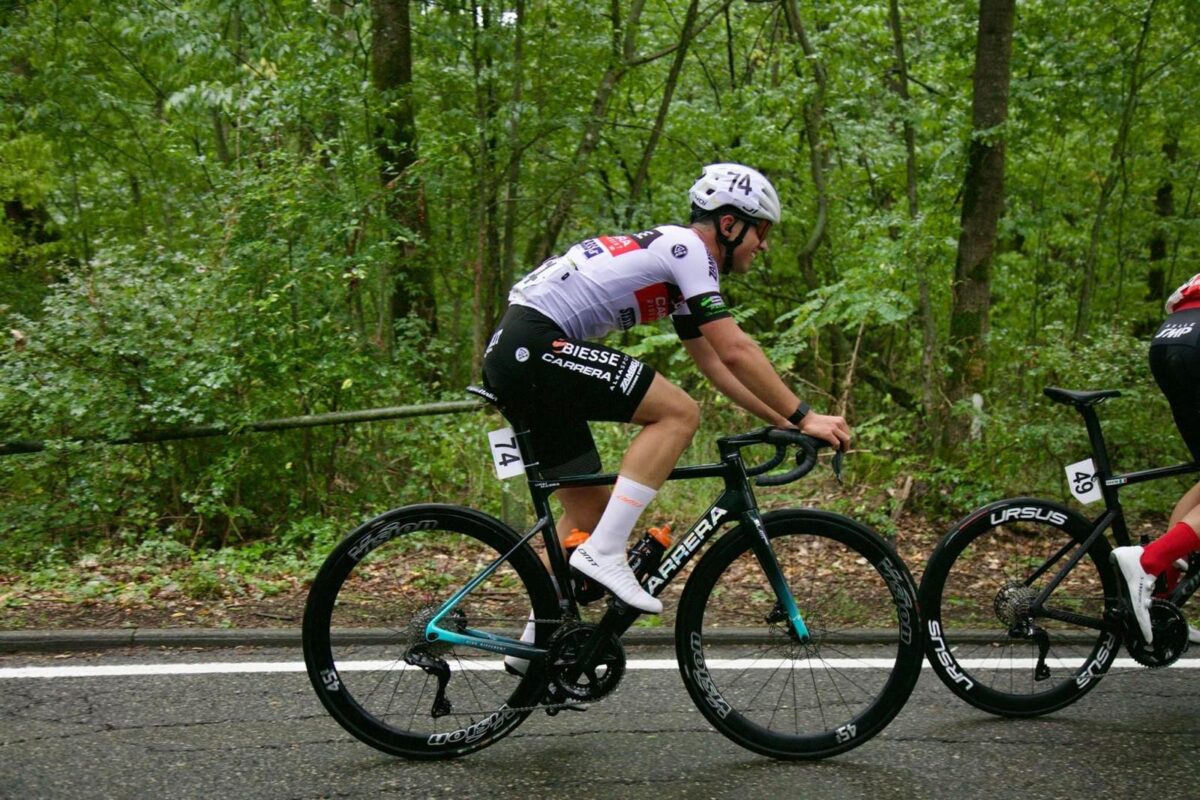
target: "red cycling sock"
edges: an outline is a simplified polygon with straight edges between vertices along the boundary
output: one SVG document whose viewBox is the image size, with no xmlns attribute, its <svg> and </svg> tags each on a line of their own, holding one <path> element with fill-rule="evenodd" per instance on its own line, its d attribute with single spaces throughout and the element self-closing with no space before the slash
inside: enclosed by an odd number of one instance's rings
<svg viewBox="0 0 1200 800">
<path fill-rule="evenodd" d="M 1160 575 L 1168 569 L 1176 559 L 1185 558 L 1192 552 L 1200 549 L 1200 537 L 1187 523 L 1179 522 L 1160 538 L 1146 546 L 1140 560 L 1142 568 L 1150 575 Z"/>
</svg>

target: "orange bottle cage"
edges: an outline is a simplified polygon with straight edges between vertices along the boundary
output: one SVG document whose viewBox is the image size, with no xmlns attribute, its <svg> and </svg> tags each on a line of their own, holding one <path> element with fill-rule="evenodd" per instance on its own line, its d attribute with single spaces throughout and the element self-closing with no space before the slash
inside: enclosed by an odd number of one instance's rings
<svg viewBox="0 0 1200 800">
<path fill-rule="evenodd" d="M 648 530 L 649 534 L 655 538 L 664 548 L 669 547 L 671 543 L 671 530 L 669 525 L 665 525 L 661 527 L 650 527 Z"/>
</svg>

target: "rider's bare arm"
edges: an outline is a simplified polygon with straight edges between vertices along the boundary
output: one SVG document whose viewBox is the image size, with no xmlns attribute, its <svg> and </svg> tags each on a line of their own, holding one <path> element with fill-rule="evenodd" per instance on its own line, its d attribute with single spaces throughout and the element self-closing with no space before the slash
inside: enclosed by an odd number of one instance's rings
<svg viewBox="0 0 1200 800">
<path fill-rule="evenodd" d="M 773 413 L 785 419 L 797 409 L 801 400 L 786 386 L 760 348 L 730 316 L 709 322 L 700 326 L 703 341 L 711 348 L 719 364 L 739 383 Z M 845 447 L 849 442 L 851 433 L 843 417 L 826 415 L 810 412 L 804 417 L 799 426 L 804 432 L 829 442 L 836 447 Z M 728 395 L 737 402 L 757 414 L 754 410 L 743 404 L 733 395 Z M 729 393 L 714 380 L 719 390 Z"/>
<path fill-rule="evenodd" d="M 743 409 L 776 427 L 792 427 L 785 417 L 773 410 L 742 384 L 722 362 L 711 345 L 704 337 L 682 340 L 683 346 L 695 362 L 700 370 L 719 391 Z"/>
</svg>

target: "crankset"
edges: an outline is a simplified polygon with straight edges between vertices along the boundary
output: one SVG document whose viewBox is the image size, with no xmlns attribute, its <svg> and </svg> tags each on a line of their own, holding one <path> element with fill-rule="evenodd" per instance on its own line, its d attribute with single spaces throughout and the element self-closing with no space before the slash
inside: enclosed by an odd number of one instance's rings
<svg viewBox="0 0 1200 800">
<path fill-rule="evenodd" d="M 555 631 L 550 638 L 545 665 L 548 682 L 547 703 L 558 704 L 564 701 L 592 701 L 600 699 L 613 691 L 619 683 L 625 671 L 625 653 L 618 637 L 614 635 L 603 641 L 589 663 L 580 663 L 579 658 L 598 626 L 586 623 L 568 622 Z"/>
<path fill-rule="evenodd" d="M 1147 646 L 1136 623 L 1126 625 L 1125 643 L 1130 656 L 1138 663 L 1149 668 L 1159 668 L 1169 666 L 1181 657 L 1188 647 L 1188 625 L 1180 610 L 1172 603 L 1159 599 L 1154 599 L 1150 609 L 1150 618 L 1154 641 Z"/>
</svg>

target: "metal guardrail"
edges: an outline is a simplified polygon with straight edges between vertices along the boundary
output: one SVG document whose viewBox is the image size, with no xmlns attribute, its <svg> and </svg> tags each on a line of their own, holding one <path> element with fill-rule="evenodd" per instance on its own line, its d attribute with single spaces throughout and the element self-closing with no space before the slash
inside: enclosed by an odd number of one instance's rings
<svg viewBox="0 0 1200 800">
<path fill-rule="evenodd" d="M 136 432 L 126 437 L 112 439 L 100 437 L 74 437 L 53 440 L 49 442 L 95 443 L 119 445 L 150 443 L 234 435 L 250 432 L 265 432 L 343 424 L 349 424 L 403 418 L 468 412 L 485 409 L 486 404 L 473 400 L 468 400 L 342 412 L 336 412 L 263 421 L 237 426 L 217 425 Z M 40 452 L 47 449 L 48 441 L 13 441 L 0 444 L 0 456 Z"/>
</svg>

